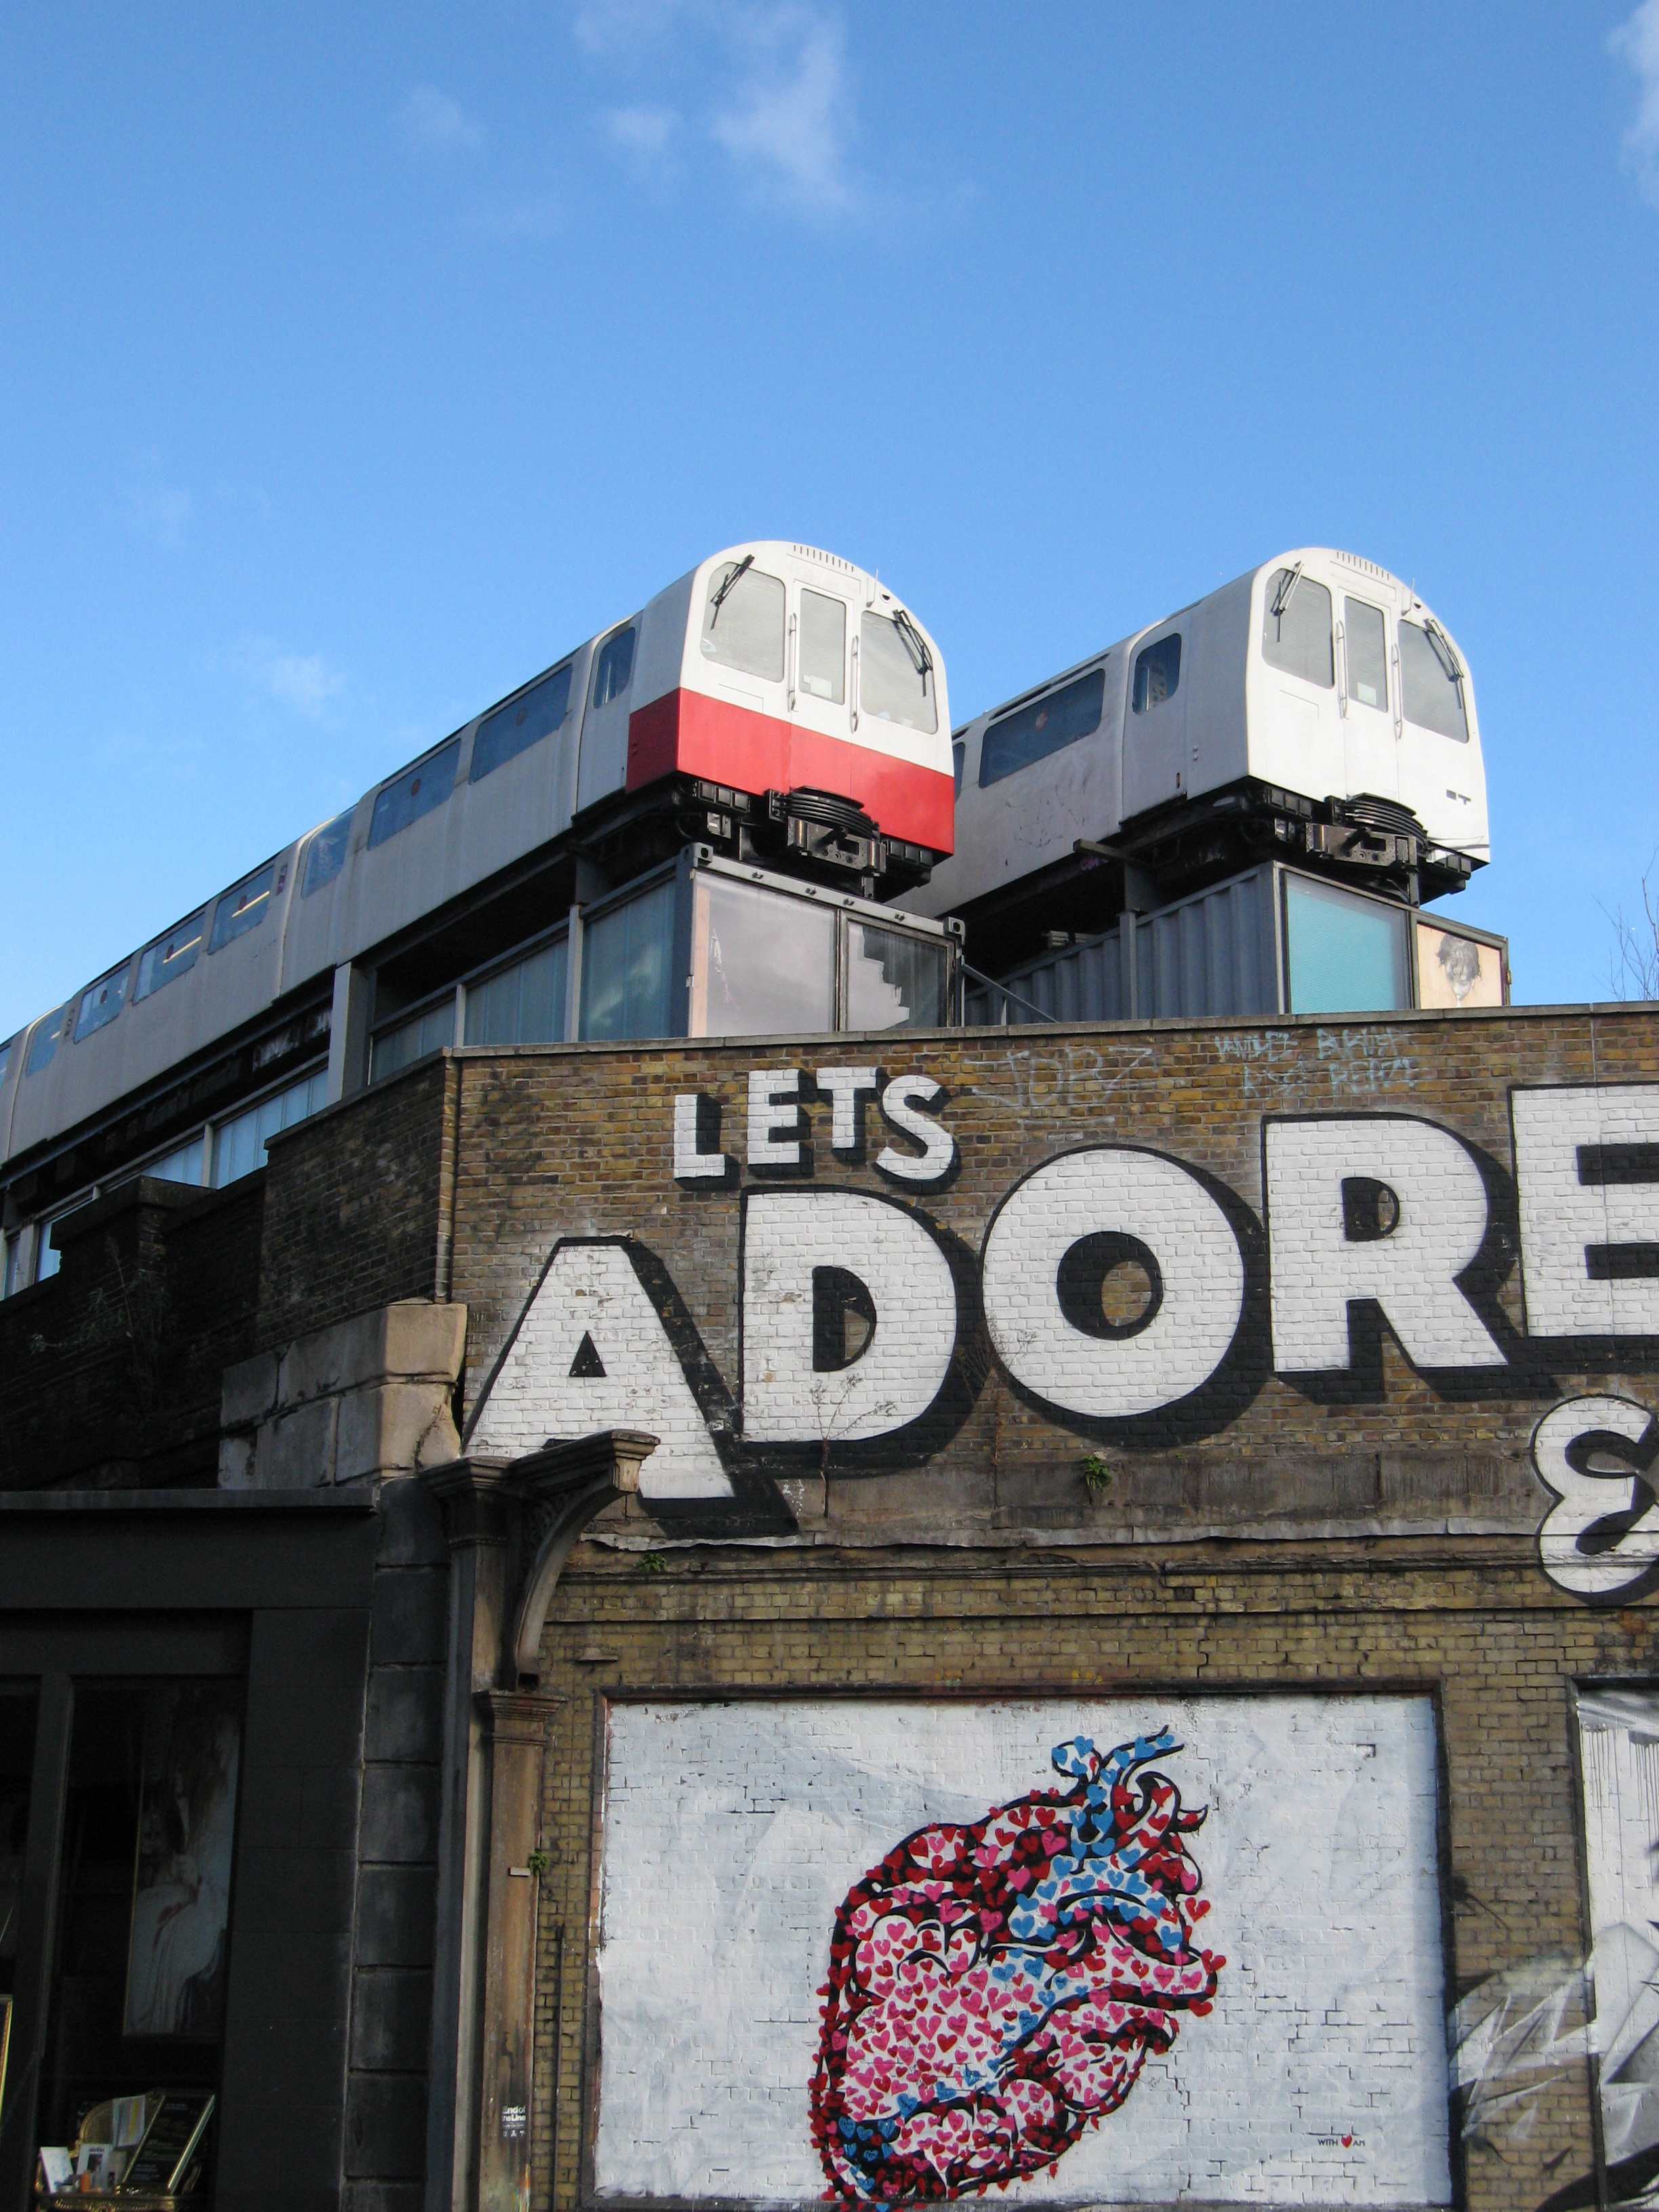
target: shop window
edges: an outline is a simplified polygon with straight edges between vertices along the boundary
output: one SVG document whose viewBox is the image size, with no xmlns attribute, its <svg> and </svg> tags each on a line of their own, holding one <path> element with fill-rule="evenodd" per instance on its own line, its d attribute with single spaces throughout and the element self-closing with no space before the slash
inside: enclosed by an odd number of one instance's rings
<svg viewBox="0 0 1659 2212">
<path fill-rule="evenodd" d="M 264 1165 L 268 1139 L 277 1132 L 311 1116 L 326 1103 L 326 1069 L 321 1069 L 217 1127 L 214 1132 L 211 1182 L 221 1188 Z"/>
<path fill-rule="evenodd" d="M 562 937 L 466 989 L 464 1042 L 471 1047 L 557 1042 L 564 1037 L 567 987 L 567 940 Z"/>
<path fill-rule="evenodd" d="M 843 1027 L 851 1031 L 885 1030 L 903 1026 L 930 1029 L 943 1027 L 947 1020 L 947 957 L 944 943 L 848 918 L 847 989 Z"/>
<path fill-rule="evenodd" d="M 690 1033 L 708 1036 L 761 1036 L 833 1030 L 835 1024 L 836 919 L 834 910 L 714 876 L 700 875 L 694 881 L 693 938 Z"/>
<path fill-rule="evenodd" d="M 224 2014 L 241 1725 L 241 1683 L 210 1677 L 185 1680 L 82 1680 L 76 1685 L 59 1856 L 57 1928 L 38 2105 L 37 2141 L 64 2154 L 95 2108 L 121 2100 L 126 2110 L 102 2116 L 109 2148 L 99 2162 L 103 2182 L 118 2181 L 143 2130 L 147 2092 L 179 2092 L 199 2117 L 216 2092 Z M 211 2135 L 198 2142 L 194 2162 L 205 2168 Z"/>
<path fill-rule="evenodd" d="M 671 1033 L 671 971 L 676 906 L 674 882 L 669 880 L 597 917 L 584 932 L 580 1031 L 583 1038 L 605 1041 L 661 1036 Z"/>
<path fill-rule="evenodd" d="M 1366 1012 L 1400 1010 L 1411 1006 L 1406 910 L 1351 894 L 1306 878 L 1285 876 L 1285 910 L 1290 1010 L 1297 1013 Z"/>
</svg>

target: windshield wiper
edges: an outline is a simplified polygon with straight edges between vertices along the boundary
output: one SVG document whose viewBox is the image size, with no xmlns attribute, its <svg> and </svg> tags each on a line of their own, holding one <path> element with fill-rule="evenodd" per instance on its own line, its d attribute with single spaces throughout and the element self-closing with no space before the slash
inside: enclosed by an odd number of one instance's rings
<svg viewBox="0 0 1659 2212">
<path fill-rule="evenodd" d="M 1425 629 L 1433 650 L 1449 679 L 1461 686 L 1464 673 L 1450 641 L 1433 617 L 1425 617 Z"/>
<path fill-rule="evenodd" d="M 749 555 L 736 565 L 715 593 L 710 605 L 709 625 L 712 630 L 725 599 L 740 578 L 753 564 L 755 556 Z"/>
<path fill-rule="evenodd" d="M 933 666 L 932 654 L 905 609 L 899 607 L 895 610 L 894 623 L 925 688 L 926 679 Z"/>
<path fill-rule="evenodd" d="M 1293 569 L 1281 573 L 1281 577 L 1269 611 L 1273 618 L 1282 618 L 1302 575 L 1304 564 L 1298 562 Z"/>
</svg>

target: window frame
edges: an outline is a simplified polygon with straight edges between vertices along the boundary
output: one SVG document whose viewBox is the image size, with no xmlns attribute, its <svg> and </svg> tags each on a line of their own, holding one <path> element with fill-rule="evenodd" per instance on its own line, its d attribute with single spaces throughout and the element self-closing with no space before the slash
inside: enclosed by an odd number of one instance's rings
<svg viewBox="0 0 1659 2212">
<path fill-rule="evenodd" d="M 1136 717 L 1153 712 L 1175 702 L 1180 693 L 1184 670 L 1184 635 L 1179 629 L 1167 631 L 1147 641 L 1137 648 L 1132 668 L 1129 689 L 1130 710 Z M 1142 700 L 1142 672 L 1148 667 L 1152 654 L 1172 642 L 1176 648 L 1175 683 L 1158 701 Z"/>
</svg>

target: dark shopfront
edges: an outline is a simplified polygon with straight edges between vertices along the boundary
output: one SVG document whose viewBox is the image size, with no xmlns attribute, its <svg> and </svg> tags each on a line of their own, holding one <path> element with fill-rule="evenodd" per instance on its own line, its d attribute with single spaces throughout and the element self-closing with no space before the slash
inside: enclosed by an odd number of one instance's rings
<svg viewBox="0 0 1659 2212">
<path fill-rule="evenodd" d="M 345 1492 L 69 1492 L 0 1495 L 0 1975 L 12 2006 L 0 2128 L 0 2203 L 15 2209 L 33 2194 L 39 2144 L 70 2145 L 89 2107 L 162 2089 L 216 2100 L 199 2150 L 199 2207 L 337 2203 L 371 1597 L 378 1520 L 368 1496 Z"/>
</svg>

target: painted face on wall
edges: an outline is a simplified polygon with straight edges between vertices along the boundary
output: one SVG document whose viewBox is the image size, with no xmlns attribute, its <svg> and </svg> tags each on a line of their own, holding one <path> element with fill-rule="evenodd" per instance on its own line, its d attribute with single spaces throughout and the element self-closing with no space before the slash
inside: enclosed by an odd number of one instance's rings
<svg viewBox="0 0 1659 2212">
<path fill-rule="evenodd" d="M 1183 1812 L 1176 1784 L 1146 1766 L 1153 1757 L 1181 1748 L 1166 1727 L 1103 1755 L 1081 1735 L 1054 1748 L 1054 1768 L 1075 1779 L 1070 1791 L 1035 1793 L 994 1809 L 981 1823 L 931 1826 L 902 1840 L 849 1891 L 835 1919 L 811 2106 L 814 2136 L 833 2193 L 849 2203 L 941 2198 L 1031 2175 L 1048 2167 L 1129 2095 L 1148 2051 L 1170 2049 L 1183 2013 L 1208 2013 L 1224 1960 L 1191 1944 L 1193 1928 L 1209 1909 L 1183 1838 L 1200 1824 L 1204 1811 Z"/>
</svg>

